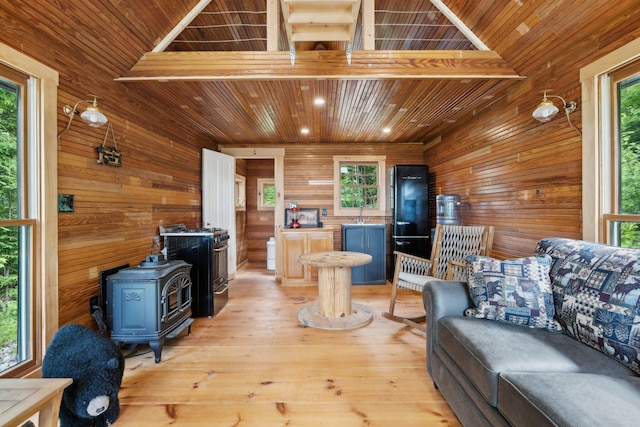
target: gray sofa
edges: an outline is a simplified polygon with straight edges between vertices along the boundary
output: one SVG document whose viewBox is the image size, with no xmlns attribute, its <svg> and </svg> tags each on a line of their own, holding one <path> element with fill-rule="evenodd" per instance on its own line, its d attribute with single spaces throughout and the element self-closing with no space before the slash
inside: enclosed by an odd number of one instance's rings
<svg viewBox="0 0 640 427">
<path fill-rule="evenodd" d="M 550 255 L 551 261 L 549 276 L 552 284 L 554 317 L 562 327 L 562 333 L 498 321 L 464 316 L 465 311 L 473 305 L 467 285 L 461 282 L 447 281 L 428 282 L 424 288 L 423 297 L 427 318 L 427 369 L 435 384 L 464 426 L 625 426 L 640 425 L 640 279 L 640 250 L 630 250 L 565 238 L 548 238 L 540 241 L 535 251 L 535 256 Z"/>
</svg>

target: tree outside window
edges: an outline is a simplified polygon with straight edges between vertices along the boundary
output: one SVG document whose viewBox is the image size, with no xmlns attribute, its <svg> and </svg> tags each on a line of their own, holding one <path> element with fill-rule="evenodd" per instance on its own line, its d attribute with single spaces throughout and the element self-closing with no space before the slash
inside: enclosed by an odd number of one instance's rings
<svg viewBox="0 0 640 427">
<path fill-rule="evenodd" d="M 640 73 L 622 81 L 617 84 L 618 116 L 619 166 L 619 215 L 640 215 Z M 623 247 L 631 247 L 640 248 L 640 222 L 619 222 L 619 245 Z"/>
<path fill-rule="evenodd" d="M 10 355 L 0 368 L 0 372 L 23 359 L 18 353 L 19 330 L 18 325 L 19 301 L 19 258 L 20 227 L 13 225 L 9 222 L 4 222 L 0 229 L 0 346 L 5 354 Z M 18 166 L 17 162 L 18 128 L 17 124 L 18 86 L 14 85 L 7 81 L 0 80 L 0 220 L 14 220 L 19 217 L 18 190 Z"/>
<path fill-rule="evenodd" d="M 369 164 L 342 164 L 340 168 L 341 204 L 342 208 L 378 208 L 378 167 L 377 163 L 371 163 Z"/>
<path fill-rule="evenodd" d="M 258 210 L 274 210 L 275 206 L 275 183 L 274 179 L 266 178 L 257 178 L 257 206 Z"/>
<path fill-rule="evenodd" d="M 354 216 L 363 213 L 369 216 L 385 216 L 385 187 L 386 165 L 385 156 L 334 156 L 334 216 Z"/>
</svg>

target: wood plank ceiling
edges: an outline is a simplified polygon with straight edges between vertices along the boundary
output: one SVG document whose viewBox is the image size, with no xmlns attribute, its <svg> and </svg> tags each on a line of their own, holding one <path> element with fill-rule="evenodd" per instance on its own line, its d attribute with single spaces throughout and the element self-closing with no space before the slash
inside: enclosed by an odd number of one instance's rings
<svg viewBox="0 0 640 427">
<path fill-rule="evenodd" d="M 566 68 L 562 61 L 576 56 L 569 52 L 595 51 L 599 43 L 590 35 L 598 28 L 604 33 L 637 11 L 637 0 L 621 0 L 614 9 L 626 11 L 605 22 L 600 18 L 606 1 L 534 0 L 524 2 L 509 0 L 362 0 L 352 41 L 352 60 L 349 66 L 345 53 L 349 42 L 335 40 L 295 42 L 295 66 L 291 65 L 289 41 L 282 12 L 268 14 L 274 5 L 282 6 L 283 0 L 107 0 L 100 2 L 49 2 L 42 0 L 2 2 L 0 15 L 6 40 L 38 46 L 44 36 L 57 42 L 51 54 L 51 64 L 61 70 L 61 80 L 102 97 L 101 106 L 120 102 L 119 95 L 126 94 L 125 109 L 138 109 L 143 117 L 159 118 L 196 129 L 220 144 L 253 144 L 375 142 L 429 142 L 456 123 L 507 100 L 507 96 L 528 96 L 527 104 L 536 102 L 536 94 L 525 93 L 527 87 L 546 87 L 562 91 L 552 83 Z M 545 82 L 526 81 L 516 92 L 508 90 L 530 74 L 539 74 L 544 69 Z M 458 28 L 452 23 L 457 15 L 473 33 Z M 317 107 L 313 102 L 315 96 L 324 96 L 325 104 Z M 104 78 L 120 86 L 120 90 L 100 83 Z M 471 40 L 474 33 L 490 50 Z M 34 26 L 34 33 L 23 32 L 20 26 Z M 70 63 L 81 63 L 83 67 L 69 67 Z M 309 129 L 308 135 L 300 132 L 302 126 Z"/>
<path fill-rule="evenodd" d="M 361 1 L 257 0 L 231 1 L 200 1 L 181 24 L 119 80 L 146 97 L 161 102 L 174 116 L 207 134 L 218 144 L 425 142 L 438 130 L 454 122 L 467 111 L 491 103 L 495 92 L 505 80 L 519 77 L 496 52 L 476 49 L 482 43 L 468 38 L 451 20 L 456 17 L 438 1 L 365 0 Z M 314 104 L 315 98 L 323 98 L 324 105 Z"/>
</svg>

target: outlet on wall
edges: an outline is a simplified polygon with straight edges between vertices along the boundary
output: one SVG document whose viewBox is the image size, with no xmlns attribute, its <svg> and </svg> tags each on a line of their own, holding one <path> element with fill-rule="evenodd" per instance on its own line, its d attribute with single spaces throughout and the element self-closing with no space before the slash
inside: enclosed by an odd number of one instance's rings
<svg viewBox="0 0 640 427">
<path fill-rule="evenodd" d="M 89 313 L 92 315 L 94 311 L 98 308 L 99 308 L 99 301 L 97 296 L 93 296 L 89 298 Z"/>
</svg>

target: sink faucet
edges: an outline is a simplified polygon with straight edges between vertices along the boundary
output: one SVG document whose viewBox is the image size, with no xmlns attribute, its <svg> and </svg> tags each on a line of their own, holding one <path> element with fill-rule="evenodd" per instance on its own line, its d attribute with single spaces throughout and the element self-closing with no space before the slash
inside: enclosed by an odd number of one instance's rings
<svg viewBox="0 0 640 427">
<path fill-rule="evenodd" d="M 360 209 L 360 214 L 358 218 L 353 218 L 357 225 L 358 224 L 365 224 L 370 218 L 368 217 L 364 218 L 363 215 L 363 206 L 361 206 Z"/>
</svg>

